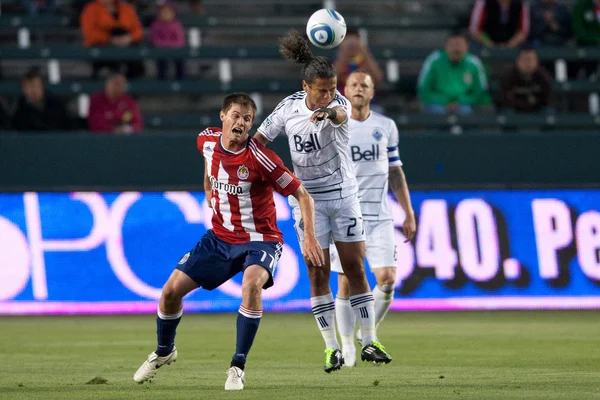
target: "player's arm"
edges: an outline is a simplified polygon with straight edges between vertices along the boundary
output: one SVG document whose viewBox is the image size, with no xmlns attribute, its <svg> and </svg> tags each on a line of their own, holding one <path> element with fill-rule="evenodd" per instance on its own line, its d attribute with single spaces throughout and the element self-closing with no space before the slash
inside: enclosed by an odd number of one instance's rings
<svg viewBox="0 0 600 400">
<path fill-rule="evenodd" d="M 340 125 L 348 119 L 348 115 L 344 109 L 340 106 L 336 106 L 331 108 L 323 107 L 316 110 L 311 116 L 310 121 L 313 122 L 320 121 L 326 119 L 330 119 L 334 125 Z"/>
<path fill-rule="evenodd" d="M 207 166 L 205 162 L 204 175 L 204 189 L 207 203 L 209 207 L 212 207 L 212 185 L 209 178 L 208 173 L 208 164 Z"/>
<path fill-rule="evenodd" d="M 324 258 L 322 250 L 315 236 L 315 216 L 314 201 L 302 184 L 291 194 L 297 200 L 304 224 L 304 240 L 303 251 L 305 259 L 307 259 L 311 262 L 313 266 L 320 266 L 324 265 Z"/>
<path fill-rule="evenodd" d="M 403 233 L 407 240 L 408 241 L 412 240 L 416 232 L 416 220 L 410 197 L 410 195 L 405 175 L 401 166 L 391 166 L 389 169 L 389 186 L 405 213 L 406 217 L 403 226 Z"/>
<path fill-rule="evenodd" d="M 261 144 L 264 146 L 267 146 L 271 141 L 265 134 L 259 131 L 257 131 L 254 135 L 253 137 Z"/>
</svg>

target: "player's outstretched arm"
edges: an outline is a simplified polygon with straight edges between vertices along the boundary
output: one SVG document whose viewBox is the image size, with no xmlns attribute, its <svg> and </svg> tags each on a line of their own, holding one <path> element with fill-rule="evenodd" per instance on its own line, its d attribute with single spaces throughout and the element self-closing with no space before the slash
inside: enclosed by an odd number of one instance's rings
<svg viewBox="0 0 600 400">
<path fill-rule="evenodd" d="M 314 201 L 302 184 L 292 194 L 298 202 L 304 224 L 304 237 L 303 254 L 305 258 L 310 261 L 313 266 L 320 266 L 324 265 L 324 258 L 322 250 L 315 236 L 315 216 Z"/>
<path fill-rule="evenodd" d="M 389 168 L 389 185 L 396 198 L 400 204 L 406 215 L 403 225 L 403 233 L 407 240 L 408 241 L 412 240 L 416 232 L 416 221 L 408 187 L 405 175 L 401 166 L 394 166 Z"/>
<path fill-rule="evenodd" d="M 348 116 L 346 112 L 342 107 L 336 106 L 337 107 L 329 108 L 324 107 L 316 110 L 311 116 L 310 121 L 313 122 L 320 121 L 324 119 L 330 119 L 335 125 L 339 125 L 348 119 Z"/>
<path fill-rule="evenodd" d="M 254 135 L 253 137 L 261 144 L 265 146 L 267 146 L 271 141 L 267 138 L 265 134 L 264 134 L 259 131 L 257 131 Z"/>
</svg>

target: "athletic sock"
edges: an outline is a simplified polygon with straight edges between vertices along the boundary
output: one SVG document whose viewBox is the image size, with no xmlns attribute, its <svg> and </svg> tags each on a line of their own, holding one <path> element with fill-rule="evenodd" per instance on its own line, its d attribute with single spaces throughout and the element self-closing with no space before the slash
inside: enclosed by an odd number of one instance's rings
<svg viewBox="0 0 600 400">
<path fill-rule="evenodd" d="M 336 297 L 336 302 L 335 307 L 337 326 L 341 339 L 343 348 L 352 347 L 354 338 L 353 337 L 356 320 L 356 316 L 350 302 L 349 298 Z"/>
<path fill-rule="evenodd" d="M 237 326 L 236 351 L 232 359 L 231 366 L 235 366 L 243 370 L 246 362 L 246 357 L 250 350 L 256 335 L 262 315 L 262 310 L 251 310 L 241 305 L 238 311 Z"/>
<path fill-rule="evenodd" d="M 381 323 L 389 309 L 393 299 L 394 294 L 394 290 L 393 285 L 385 285 L 381 287 L 377 284 L 373 290 L 373 295 L 375 302 L 375 323 L 377 328 Z"/>
<path fill-rule="evenodd" d="M 375 324 L 374 299 L 371 292 L 367 292 L 359 295 L 350 296 L 350 302 L 359 323 L 362 337 L 362 345 L 364 346 L 369 344 L 372 342 L 377 340 Z"/>
<path fill-rule="evenodd" d="M 174 347 L 174 342 L 176 334 L 176 329 L 181 319 L 183 311 L 182 310 L 175 314 L 164 314 L 158 309 L 156 318 L 157 328 L 157 348 L 155 352 L 157 355 L 163 357 L 171 353 Z"/>
<path fill-rule="evenodd" d="M 327 348 L 332 347 L 339 349 L 339 344 L 336 337 L 335 318 L 335 306 L 333 296 L 330 292 L 329 294 L 320 296 L 312 297 L 311 298 L 312 311 Z"/>
</svg>

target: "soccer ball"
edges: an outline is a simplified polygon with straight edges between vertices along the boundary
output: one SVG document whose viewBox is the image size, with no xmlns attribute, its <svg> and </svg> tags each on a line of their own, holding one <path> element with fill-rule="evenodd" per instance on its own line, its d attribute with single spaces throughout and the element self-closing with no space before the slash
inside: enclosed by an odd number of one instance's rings
<svg viewBox="0 0 600 400">
<path fill-rule="evenodd" d="M 306 32 L 309 39 L 312 44 L 320 48 L 329 49 L 333 48 L 339 45 L 345 37 L 347 29 L 345 20 L 341 14 L 331 9 L 320 9 L 311 15 L 306 26 Z"/>
</svg>

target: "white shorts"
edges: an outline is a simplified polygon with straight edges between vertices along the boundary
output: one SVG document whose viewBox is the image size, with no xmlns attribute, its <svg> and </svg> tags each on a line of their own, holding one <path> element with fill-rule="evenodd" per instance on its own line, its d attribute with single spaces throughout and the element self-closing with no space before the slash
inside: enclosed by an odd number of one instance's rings
<svg viewBox="0 0 600 400">
<path fill-rule="evenodd" d="M 355 194 L 342 199 L 328 200 L 318 200 L 314 201 L 315 209 L 315 235 L 320 244 L 321 248 L 325 249 L 329 247 L 331 241 L 338 242 L 356 242 L 365 241 L 365 233 L 363 225 L 363 221 L 358 196 Z M 304 239 L 304 226 L 299 207 L 293 208 L 293 215 L 295 222 L 295 228 L 301 247 Z"/>
<path fill-rule="evenodd" d="M 397 250 L 395 229 L 392 220 L 386 220 L 382 221 L 365 221 L 366 239 L 365 252 L 368 263 L 371 270 L 386 267 L 396 267 L 397 263 L 397 259 L 396 248 Z M 331 245 L 330 251 L 331 271 L 343 273 L 336 247 Z"/>
</svg>

